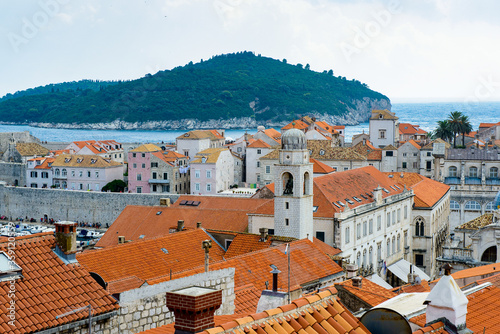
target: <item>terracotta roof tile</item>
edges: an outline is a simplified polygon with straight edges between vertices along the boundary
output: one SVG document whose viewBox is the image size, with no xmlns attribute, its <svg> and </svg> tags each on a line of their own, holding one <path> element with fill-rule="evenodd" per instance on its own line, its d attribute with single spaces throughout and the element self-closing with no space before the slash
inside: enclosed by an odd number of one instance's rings
<svg viewBox="0 0 500 334">
<path fill-rule="evenodd" d="M 320 161 L 311 158 L 309 162 L 313 163 L 313 173 L 316 174 L 326 174 L 334 172 L 336 170 L 331 167 L 327 165 Z"/>
<path fill-rule="evenodd" d="M 395 113 L 393 113 L 386 109 L 382 110 L 372 110 L 372 115 L 370 119 L 373 120 L 383 119 L 388 120 L 396 120 L 399 118 L 395 116 Z"/>
<path fill-rule="evenodd" d="M 226 259 L 236 256 L 259 250 L 267 248 L 271 246 L 272 239 L 269 236 L 266 241 L 260 241 L 261 237 L 260 235 L 250 234 L 238 234 L 232 241 L 225 255 Z"/>
<path fill-rule="evenodd" d="M 49 150 L 41 145 L 37 143 L 17 143 L 16 145 L 16 149 L 22 157 L 23 156 L 33 156 L 35 155 L 40 156 L 44 156 L 48 154 Z"/>
<path fill-rule="evenodd" d="M 104 168 L 121 166 L 124 164 L 96 155 L 90 155 L 68 154 L 64 154 L 57 156 L 52 164 L 53 167 L 75 167 L 86 168 L 90 167 L 95 168 Z"/>
<path fill-rule="evenodd" d="M 177 137 L 177 139 L 195 139 L 193 140 L 200 139 L 209 138 L 211 141 L 223 139 L 225 138 L 216 130 L 194 130 L 186 133 Z"/>
<path fill-rule="evenodd" d="M 431 290 L 430 286 L 426 280 L 422 280 L 420 284 L 413 284 L 415 285 L 409 284 L 405 285 L 392 289 L 391 291 L 397 294 L 404 293 L 425 292 L 430 292 Z"/>
<path fill-rule="evenodd" d="M 270 148 L 271 146 L 262 140 L 260 139 L 256 139 L 258 140 L 253 140 L 251 144 L 246 147 L 248 148 Z"/>
<path fill-rule="evenodd" d="M 293 121 L 281 128 L 281 130 L 286 130 L 291 129 L 293 128 L 302 130 L 307 129 L 309 125 L 304 122 L 301 120 L 295 120 Z"/>
<path fill-rule="evenodd" d="M 207 159 L 204 163 L 213 164 L 217 163 L 218 160 L 220 155 L 223 151 L 230 151 L 226 148 L 220 147 L 222 148 L 212 148 L 206 149 L 197 153 L 194 160 L 190 163 L 192 164 L 203 163 L 203 162 L 202 159 L 204 157 Z"/>
<path fill-rule="evenodd" d="M 488 282 L 492 283 L 495 286 L 499 288 L 500 288 L 500 274 L 498 274 L 478 280 L 476 283 L 478 285 Z"/>
<path fill-rule="evenodd" d="M 93 307 L 93 316 L 110 312 L 118 309 L 119 305 L 90 275 L 85 269 L 77 264 L 65 265 L 53 251 L 55 247 L 55 239 L 52 233 L 44 233 L 16 238 L 16 254 L 15 261 L 22 269 L 23 278 L 16 280 L 16 300 L 18 319 L 13 327 L 7 324 L 9 320 L 5 317 L 0 315 L 0 326 L 2 333 L 29 333 L 43 330 L 87 318 L 88 313 L 82 312 L 56 319 L 56 316 L 66 312 L 72 307 L 79 307 L 91 303 Z M 10 282 L 0 282 L 0 314 L 5 314 L 9 301 L 7 297 Z M 9 245 L 5 242 L 0 244 L 0 250 L 6 252 Z"/>
<path fill-rule="evenodd" d="M 467 269 L 461 270 L 451 274 L 451 275 L 455 280 L 463 278 L 479 276 L 482 276 L 495 273 L 500 273 L 500 263 L 494 263 L 492 264 L 486 265 Z"/>
<path fill-rule="evenodd" d="M 202 241 L 211 238 L 202 228 L 196 230 L 174 233 L 166 236 L 117 245 L 103 249 L 88 251 L 77 255 L 78 262 L 90 271 L 97 273 L 107 282 L 115 281 L 126 278 L 132 279 L 134 276 L 142 281 L 170 274 L 193 268 L 204 264 L 204 251 L 201 246 Z M 210 252 L 210 262 L 216 262 L 223 259 L 224 251 L 217 243 L 213 242 Z"/>
<path fill-rule="evenodd" d="M 493 223 L 493 214 L 491 213 L 487 213 L 478 217 L 459 226 L 456 228 L 459 229 L 476 230 L 484 227 L 489 225 Z"/>
<path fill-rule="evenodd" d="M 361 300 L 365 302 L 373 307 L 394 297 L 396 297 L 395 293 L 376 284 L 367 279 L 363 278 L 361 288 L 352 286 L 352 280 L 347 280 L 341 283 L 336 284 L 337 289 L 343 289 Z"/>
</svg>

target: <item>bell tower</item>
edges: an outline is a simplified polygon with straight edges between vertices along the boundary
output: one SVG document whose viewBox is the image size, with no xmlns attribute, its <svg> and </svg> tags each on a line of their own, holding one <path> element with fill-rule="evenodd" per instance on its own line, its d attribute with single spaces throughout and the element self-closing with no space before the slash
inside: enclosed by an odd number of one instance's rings
<svg viewBox="0 0 500 334">
<path fill-rule="evenodd" d="M 282 146 L 279 152 L 279 162 L 275 167 L 275 176 L 274 221 L 275 235 L 293 237 L 300 239 L 308 238 L 312 241 L 314 229 L 313 228 L 313 164 L 310 163 L 305 134 L 298 129 L 292 128 L 284 133 L 281 138 Z"/>
</svg>

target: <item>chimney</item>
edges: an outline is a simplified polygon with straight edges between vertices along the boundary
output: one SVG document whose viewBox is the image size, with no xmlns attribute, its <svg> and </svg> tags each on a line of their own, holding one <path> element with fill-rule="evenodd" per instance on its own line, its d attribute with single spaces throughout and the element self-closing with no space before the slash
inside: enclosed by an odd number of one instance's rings
<svg viewBox="0 0 500 334">
<path fill-rule="evenodd" d="M 379 184 L 379 186 L 373 190 L 373 195 L 374 201 L 376 204 L 377 205 L 381 205 L 382 203 L 382 189 Z"/>
<path fill-rule="evenodd" d="M 437 283 L 431 291 L 424 302 L 427 306 L 426 313 L 426 322 L 427 324 L 441 318 L 446 318 L 449 322 L 455 326 L 458 331 L 464 330 L 466 327 L 466 319 L 468 299 L 460 289 L 451 275 L 451 271 L 452 267 L 448 264 L 446 264 L 442 267 L 445 271 L 445 275 Z"/>
<path fill-rule="evenodd" d="M 205 272 L 208 272 L 209 268 L 209 250 L 212 246 L 212 241 L 210 240 L 206 240 L 202 241 L 202 249 L 204 249 L 205 253 Z"/>
<path fill-rule="evenodd" d="M 261 236 L 261 239 L 260 237 L 259 242 L 263 242 L 267 240 L 268 234 L 268 228 L 259 228 L 259 232 Z"/>
<path fill-rule="evenodd" d="M 76 222 L 62 221 L 64 222 L 56 222 L 55 227 L 56 247 L 54 251 L 58 255 L 61 260 L 67 264 L 70 263 L 77 262 L 76 257 L 77 245 L 76 238 L 77 234 L 76 230 L 77 224 Z"/>
<path fill-rule="evenodd" d="M 184 228 L 184 221 L 182 220 L 178 220 L 177 227 L 176 231 L 179 232 L 183 230 Z"/>
<path fill-rule="evenodd" d="M 270 272 L 273 274 L 273 279 L 272 290 L 273 292 L 277 292 L 278 290 L 278 274 L 282 272 L 274 265 L 271 265 L 272 269 L 274 269 Z"/>
<path fill-rule="evenodd" d="M 352 278 L 355 277 L 358 270 L 358 266 L 355 264 L 347 264 L 346 267 L 346 279 Z"/>
<path fill-rule="evenodd" d="M 202 223 L 201 222 L 197 222 L 196 227 L 197 225 L 197 229 L 203 228 L 202 227 Z"/>
<path fill-rule="evenodd" d="M 118 236 L 118 244 L 124 244 L 125 242 L 125 236 Z"/>
<path fill-rule="evenodd" d="M 214 313 L 222 305 L 222 290 L 217 290 L 208 288 L 192 286 L 166 293 L 166 305 L 170 311 L 173 311 L 175 318 L 175 322 L 174 326 L 176 334 L 185 333 L 196 333 L 215 326 L 214 319 Z"/>
<path fill-rule="evenodd" d="M 355 287 L 357 287 L 361 289 L 362 287 L 362 277 L 357 276 L 352 278 L 352 285 Z"/>
</svg>

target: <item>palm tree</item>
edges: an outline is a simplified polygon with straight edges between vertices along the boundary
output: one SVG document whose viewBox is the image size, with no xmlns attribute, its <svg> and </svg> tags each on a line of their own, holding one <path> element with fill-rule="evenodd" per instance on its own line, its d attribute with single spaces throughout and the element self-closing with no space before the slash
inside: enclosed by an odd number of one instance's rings
<svg viewBox="0 0 500 334">
<path fill-rule="evenodd" d="M 453 137 L 453 133 L 450 127 L 450 124 L 448 120 L 437 121 L 438 126 L 434 132 L 434 135 L 439 138 L 443 139 L 445 141 L 449 141 Z"/>
<path fill-rule="evenodd" d="M 448 120 L 450 127 L 451 131 L 453 132 L 453 136 L 454 148 L 456 148 L 456 138 L 457 134 L 461 133 L 461 117 L 463 116 L 462 112 L 454 111 L 450 113 Z"/>
<path fill-rule="evenodd" d="M 462 141 L 462 145 L 465 146 L 465 142 L 464 140 L 465 134 L 466 134 L 470 133 L 473 129 L 468 116 L 464 115 L 462 115 L 461 119 L 460 117 L 461 125 Z"/>
</svg>

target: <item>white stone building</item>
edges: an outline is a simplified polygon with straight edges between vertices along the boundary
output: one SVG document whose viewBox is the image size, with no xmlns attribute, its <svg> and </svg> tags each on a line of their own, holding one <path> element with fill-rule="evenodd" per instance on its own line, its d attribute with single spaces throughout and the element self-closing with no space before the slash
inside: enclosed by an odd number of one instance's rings
<svg viewBox="0 0 500 334">
<path fill-rule="evenodd" d="M 200 152 L 207 149 L 212 148 L 220 148 L 224 146 L 225 142 L 224 131 L 210 130 L 193 130 L 186 133 L 176 138 L 176 151 L 186 156 L 191 160 L 195 159 L 196 155 Z"/>
<path fill-rule="evenodd" d="M 387 110 L 373 110 L 372 115 L 369 121 L 369 130 L 370 140 L 374 146 L 382 148 L 389 145 L 395 146 L 399 139 L 399 128 L 398 117 L 395 116 L 395 114 Z"/>
<path fill-rule="evenodd" d="M 50 188 L 53 184 L 53 177 L 51 167 L 51 165 L 55 158 L 49 157 L 39 157 L 37 158 L 29 159 L 27 162 L 26 177 L 26 186 L 33 188 Z"/>
<path fill-rule="evenodd" d="M 195 159 L 191 162 L 190 167 L 191 172 L 190 176 L 191 188 L 190 186 L 191 194 L 214 195 L 222 191 L 229 189 L 229 186 L 234 184 L 234 159 L 232 154 L 227 148 L 211 148 L 199 152 Z"/>
<path fill-rule="evenodd" d="M 246 149 L 246 155 L 245 159 L 246 163 L 246 182 L 253 184 L 263 184 L 263 176 L 260 172 L 261 163 L 260 158 L 266 155 L 270 152 L 276 149 L 276 146 L 272 147 L 261 139 L 252 139 Z"/>
</svg>

